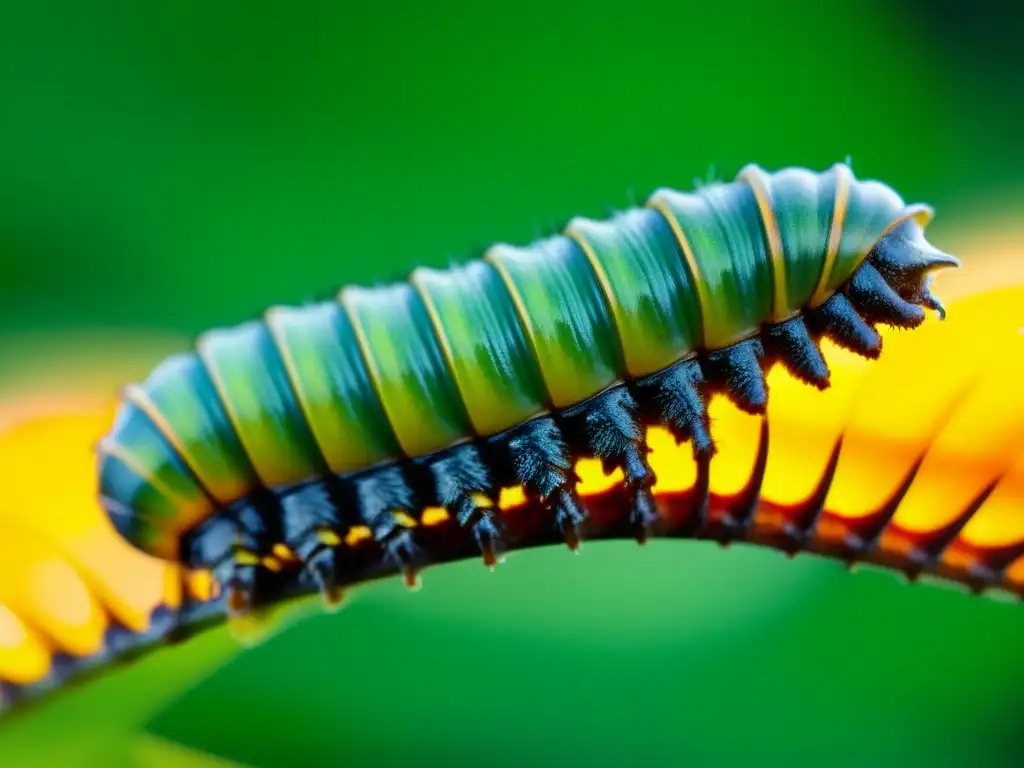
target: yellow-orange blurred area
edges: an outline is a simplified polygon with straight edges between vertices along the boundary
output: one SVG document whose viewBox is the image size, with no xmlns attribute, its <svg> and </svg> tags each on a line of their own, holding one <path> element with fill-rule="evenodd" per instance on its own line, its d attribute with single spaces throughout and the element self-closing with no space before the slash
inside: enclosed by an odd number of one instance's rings
<svg viewBox="0 0 1024 768">
<path fill-rule="evenodd" d="M 931 317 L 920 330 L 885 333 L 882 359 L 870 363 L 827 342 L 822 346 L 832 372 L 832 387 L 822 393 L 793 379 L 778 366 L 768 375 L 770 447 L 762 497 L 778 506 L 796 505 L 810 497 L 841 434 L 844 443 L 824 514 L 836 520 L 855 521 L 879 509 L 920 461 L 918 475 L 893 519 L 896 529 L 925 535 L 947 526 L 991 482 L 996 488 L 959 534 L 961 543 L 984 549 L 1024 542 L 1024 401 L 1018 393 L 1024 374 L 1024 280 L 1008 285 L 998 261 L 967 262 L 967 267 L 938 277 L 936 293 L 960 297 L 949 303 L 946 323 Z M 77 368 L 91 365 L 105 373 L 93 379 L 67 373 L 77 366 L 53 366 L 46 375 L 0 381 L 0 528 L 0 679 L 22 684 L 45 677 L 53 650 L 84 657 L 100 650 L 105 628 L 112 619 L 133 630 L 144 631 L 155 607 L 180 605 L 182 576 L 178 569 L 137 552 L 119 538 L 97 502 L 94 445 L 112 423 L 119 383 L 140 379 L 158 358 L 152 345 L 133 345 L 129 355 L 114 336 L 91 341 Z M 747 484 L 756 458 L 760 422 L 717 396 L 709 407 L 718 452 L 711 464 L 711 492 L 718 497 L 734 494 Z M 697 474 L 689 445 L 677 446 L 664 430 L 654 429 L 648 438 L 658 494 L 689 489 Z M 606 475 L 594 459 L 578 464 L 583 495 L 598 494 L 619 482 L 619 474 Z M 1009 566 L 1006 581 L 1024 588 L 1024 561 Z M 500 505 L 507 508 L 524 502 L 521 489 L 504 489 Z M 426 513 L 424 525 L 445 520 L 443 509 Z M 196 577 L 190 588 L 201 596 L 213 588 Z M 349 532 L 348 544 L 356 544 L 368 531 Z"/>
<path fill-rule="evenodd" d="M 832 374 L 830 388 L 822 393 L 796 380 L 778 366 L 768 374 L 770 447 L 761 498 L 778 506 L 796 506 L 810 498 L 824 472 L 834 446 L 842 435 L 842 451 L 825 507 L 827 516 L 848 523 L 882 510 L 919 464 L 914 480 L 893 518 L 891 529 L 927 537 L 953 523 L 990 484 L 995 488 L 959 534 L 961 543 L 984 549 L 1018 545 L 1024 541 L 1024 403 L 1018 391 L 1024 372 L 1024 283 L 1007 285 L 995 264 L 942 274 L 938 291 L 962 278 L 969 286 L 951 306 L 945 323 L 930 315 L 924 326 L 911 332 L 883 328 L 884 350 L 879 361 L 869 362 L 826 341 L 822 346 Z M 719 450 L 711 464 L 711 494 L 724 497 L 739 492 L 749 479 L 756 460 L 760 422 L 718 396 L 710 403 L 713 435 Z M 659 479 L 654 492 L 682 491 L 693 486 L 697 469 L 688 446 L 678 446 L 664 430 L 654 428 L 649 435 L 650 461 Z M 582 493 L 597 493 L 617 483 L 621 475 L 606 476 L 596 461 L 581 461 Z"/>
<path fill-rule="evenodd" d="M 56 651 L 80 657 L 93 655 L 103 649 L 104 633 L 112 619 L 138 633 L 149 629 L 151 611 L 162 605 L 173 608 L 180 604 L 183 578 L 178 567 L 144 556 L 122 541 L 98 504 L 93 445 L 111 425 L 116 404 L 114 378 L 118 373 L 134 376 L 141 372 L 138 364 L 125 364 L 125 353 L 112 338 L 101 337 L 86 346 L 94 355 L 103 355 L 103 346 L 112 345 L 104 360 L 92 362 L 101 373 L 87 371 L 74 379 L 61 369 L 51 370 L 44 359 L 26 354 L 15 375 L 0 383 L 0 475 L 3 491 L 0 501 L 0 666 L 0 679 L 22 684 L 37 681 L 49 672 L 51 654 Z M 210 589 L 203 579 L 184 580 L 192 592 L 201 593 Z M 89 366 L 82 358 L 67 363 L 72 366 Z"/>
</svg>

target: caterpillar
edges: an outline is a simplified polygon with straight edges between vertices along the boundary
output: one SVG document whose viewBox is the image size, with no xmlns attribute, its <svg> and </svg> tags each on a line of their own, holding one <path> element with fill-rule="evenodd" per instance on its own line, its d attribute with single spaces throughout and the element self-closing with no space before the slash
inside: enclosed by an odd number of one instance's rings
<svg viewBox="0 0 1024 768">
<path fill-rule="evenodd" d="M 773 394 L 763 415 L 746 414 L 721 392 L 709 398 L 710 435 L 717 447 L 706 489 L 698 487 L 699 461 L 663 427 L 652 427 L 645 437 L 651 465 L 660 480 L 651 488 L 660 517 L 650 527 L 651 536 L 744 543 L 888 567 L 911 578 L 936 577 L 981 592 L 999 591 L 1024 598 L 1024 522 L 1020 491 L 1024 478 L 1024 404 L 1016 389 L 1024 368 L 1024 285 L 976 293 L 953 303 L 946 323 L 930 319 L 911 335 L 882 327 L 887 354 L 873 362 L 822 339 L 821 352 L 832 374 L 827 390 L 808 386 L 777 365 L 766 375 Z M 0 509 L 0 709 L 16 706 L 149 649 L 189 636 L 232 615 L 226 591 L 209 571 L 188 571 L 178 563 L 147 556 L 120 537 L 95 498 L 99 477 L 72 466 L 107 429 L 114 415 L 106 410 L 38 419 L 36 440 L 0 435 L 0 460 L 44 467 L 75 479 L 61 508 L 28 504 L 39 492 L 31 480 L 20 497 L 14 471 Z M 575 487 L 589 515 L 579 528 L 585 540 L 628 538 L 629 495 L 619 470 L 606 475 L 594 458 L 582 458 L 572 468 L 583 480 Z M 497 505 L 508 551 L 555 544 L 562 539 L 544 502 L 510 486 L 502 491 Z M 353 526 L 332 549 L 338 590 L 403 570 L 364 526 Z M 424 511 L 414 527 L 422 567 L 478 556 L 478 545 L 455 518 L 435 507 Z M 291 598 L 318 591 L 317 579 L 295 558 L 277 550 L 261 573 L 262 605 L 292 605 Z M 56 562 L 64 568 L 59 590 L 41 591 L 32 587 L 41 564 Z M 694 521 L 695 499 L 707 497 L 701 520 Z M 4 509 L 12 499 L 24 498 L 23 509 Z"/>
<path fill-rule="evenodd" d="M 642 541 L 660 515 L 651 489 L 657 480 L 645 452 L 645 429 L 656 424 L 690 445 L 700 471 L 689 518 L 694 531 L 706 524 L 712 443 L 705 400 L 719 392 L 751 414 L 764 414 L 768 400 L 764 372 L 776 362 L 818 389 L 829 386 L 829 371 L 817 343 L 825 337 L 871 359 L 881 352 L 877 323 L 916 328 L 925 318 L 924 307 L 944 312 L 929 287 L 932 271 L 959 263 L 927 242 L 922 231 L 934 214 L 927 205 L 908 205 L 884 183 L 857 180 L 845 164 L 821 173 L 789 168 L 773 174 L 749 165 L 730 183 L 714 183 L 687 194 L 661 188 L 644 205 L 603 221 L 575 218 L 559 234 L 524 247 L 496 244 L 480 259 L 450 270 L 416 269 L 406 282 L 370 288 L 347 286 L 332 300 L 301 307 L 271 307 L 261 319 L 201 335 L 193 351 L 167 359 L 140 385 L 126 386 L 114 427 L 98 444 L 100 498 L 118 532 L 144 552 L 211 572 L 226 588 L 230 610 L 242 614 L 258 601 L 262 585 L 282 562 L 297 562 L 328 598 L 334 595 L 353 531 L 369 531 L 372 539 L 412 582 L 424 556 L 423 511 L 435 507 L 457 521 L 492 567 L 508 542 L 497 507 L 502 488 L 515 487 L 546 511 L 552 528 L 574 549 L 588 512 L 575 491 L 574 460 L 596 456 L 606 471 L 620 470 L 625 525 Z"/>
</svg>

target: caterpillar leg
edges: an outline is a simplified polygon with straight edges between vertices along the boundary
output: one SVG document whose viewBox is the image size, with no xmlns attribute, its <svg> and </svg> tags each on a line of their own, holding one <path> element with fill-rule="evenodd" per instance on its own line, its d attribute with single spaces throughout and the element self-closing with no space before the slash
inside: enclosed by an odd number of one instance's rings
<svg viewBox="0 0 1024 768">
<path fill-rule="evenodd" d="M 854 274 L 846 288 L 846 293 L 852 304 L 862 317 L 870 323 L 882 322 L 899 328 L 914 328 L 921 324 L 926 317 L 923 307 L 905 300 L 885 279 L 879 271 L 869 262 L 865 262 Z"/>
<path fill-rule="evenodd" d="M 703 367 L 708 389 L 713 392 L 722 392 L 741 409 L 752 414 L 763 414 L 767 406 L 768 392 L 761 361 L 765 354 L 763 345 L 760 339 L 750 339 L 721 350 L 709 352 Z"/>
<path fill-rule="evenodd" d="M 821 390 L 825 389 L 829 386 L 830 372 L 820 350 L 814 342 L 802 317 L 798 316 L 779 324 L 768 327 L 763 336 L 763 344 L 768 362 L 781 362 L 788 372 L 796 378 Z"/>
<path fill-rule="evenodd" d="M 538 503 L 553 515 L 555 526 L 563 535 L 570 549 L 577 550 L 579 546 L 579 526 L 587 517 L 574 488 L 577 481 L 568 447 L 560 430 L 551 417 L 540 417 L 532 420 L 507 434 L 492 438 L 487 447 L 491 465 L 496 469 L 500 485 L 521 486 L 529 499 Z"/>
<path fill-rule="evenodd" d="M 328 606 L 340 604 L 342 596 L 336 585 L 335 549 L 340 545 L 342 523 L 339 509 L 326 479 L 299 488 L 294 491 L 283 495 L 280 501 L 281 511 L 282 542 L 303 565 L 306 576 L 316 584 Z"/>
<path fill-rule="evenodd" d="M 433 485 L 434 502 L 445 509 L 461 526 L 470 530 L 480 548 L 485 565 L 493 568 L 502 545 L 499 519 L 495 509 L 498 492 L 490 478 L 490 473 L 477 446 L 470 444 L 461 444 L 430 460 L 426 467 Z"/>
<path fill-rule="evenodd" d="M 871 262 L 877 271 L 903 300 L 932 309 L 944 318 L 945 312 L 941 302 L 930 292 L 932 273 L 935 269 L 959 266 L 959 261 L 954 257 L 935 248 L 926 240 L 920 227 L 905 223 L 877 243 L 871 253 Z"/>
<path fill-rule="evenodd" d="M 677 442 L 691 441 L 697 468 L 697 479 L 691 496 L 692 500 L 686 533 L 692 533 L 705 528 L 708 515 L 710 480 L 710 460 L 714 453 L 714 445 L 710 435 L 710 426 L 707 408 L 701 389 L 704 384 L 704 373 L 695 359 L 681 362 L 666 370 L 635 382 L 634 386 L 644 418 L 649 422 L 665 427 Z"/>
<path fill-rule="evenodd" d="M 211 570 L 217 582 L 226 585 L 226 602 L 229 613 L 239 615 L 248 612 L 254 603 L 261 559 L 268 551 L 273 539 L 266 526 L 267 515 L 260 513 L 258 500 L 246 499 L 224 512 L 208 519 L 191 534 L 186 549 L 187 563 L 190 568 Z"/>
<path fill-rule="evenodd" d="M 384 550 L 385 560 L 398 566 L 403 572 L 406 585 L 413 588 L 417 582 L 417 565 L 425 559 L 415 539 L 414 529 L 403 525 L 403 518 L 415 514 L 420 505 L 403 468 L 394 464 L 369 471 L 353 480 L 353 496 L 358 520 L 369 528 L 374 539 Z"/>
<path fill-rule="evenodd" d="M 823 304 L 807 313 L 807 322 L 810 329 L 815 335 L 824 336 L 842 347 L 869 359 L 877 359 L 881 352 L 882 340 L 878 332 L 861 317 L 845 294 L 840 292 L 835 294 Z"/>
<path fill-rule="evenodd" d="M 628 521 L 638 541 L 645 542 L 649 527 L 659 519 L 656 503 L 650 489 L 656 480 L 646 457 L 645 427 L 638 420 L 638 405 L 626 387 L 618 386 L 562 413 L 565 433 L 580 453 L 593 455 L 600 460 L 606 474 L 618 468 L 623 472 L 628 498 Z"/>
<path fill-rule="evenodd" d="M 881 338 L 874 328 L 877 323 L 903 328 L 913 328 L 925 321 L 924 307 L 935 310 L 944 318 L 944 309 L 930 289 L 933 272 L 939 269 L 959 266 L 959 260 L 938 250 L 925 240 L 921 227 L 913 221 L 906 221 L 876 243 L 869 256 L 856 270 L 845 287 L 820 306 L 808 312 L 808 323 L 812 331 L 829 338 L 841 346 L 869 358 L 877 358 L 881 350 Z"/>
</svg>

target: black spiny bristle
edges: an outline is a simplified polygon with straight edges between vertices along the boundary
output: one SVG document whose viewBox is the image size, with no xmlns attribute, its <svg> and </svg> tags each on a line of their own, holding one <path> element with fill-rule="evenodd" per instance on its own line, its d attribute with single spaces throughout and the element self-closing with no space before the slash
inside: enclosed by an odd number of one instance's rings
<svg viewBox="0 0 1024 768">
<path fill-rule="evenodd" d="M 835 293 L 829 300 L 808 314 L 808 322 L 812 330 L 825 336 L 844 348 L 870 359 L 877 359 L 881 353 L 882 341 L 877 331 L 860 317 L 848 298 L 842 293 Z"/>
<path fill-rule="evenodd" d="M 821 352 L 811 338 L 806 325 L 800 316 L 771 327 L 766 330 L 764 343 L 767 356 L 772 360 L 778 359 L 793 376 L 821 390 L 828 388 L 830 377 L 830 372 Z"/>
<path fill-rule="evenodd" d="M 645 429 L 638 418 L 638 405 L 627 388 L 621 386 L 609 389 L 600 395 L 564 411 L 563 418 L 567 434 L 578 448 L 600 460 L 606 474 L 618 469 L 623 472 L 625 487 L 630 497 L 626 504 L 629 523 L 639 541 L 645 540 L 647 529 L 658 517 L 656 504 L 649 490 L 656 480 L 646 458 Z"/>
<path fill-rule="evenodd" d="M 577 550 L 580 542 L 579 526 L 587 517 L 574 486 L 578 480 L 573 469 L 573 462 L 561 430 L 551 417 L 534 418 L 508 433 L 498 435 L 490 439 L 487 449 L 490 462 L 505 484 L 523 486 L 527 496 L 533 498 L 551 512 L 555 528 L 561 533 L 570 549 Z"/>
<path fill-rule="evenodd" d="M 931 293 L 931 283 L 934 272 L 940 269 L 959 267 L 960 263 L 955 257 L 937 249 L 926 240 L 919 225 L 912 220 L 904 223 L 880 240 L 872 250 L 869 261 L 884 279 L 904 301 L 931 309 L 938 313 L 940 319 L 944 319 L 945 311 L 940 301 Z"/>
<path fill-rule="evenodd" d="M 664 425 L 678 442 L 692 441 L 694 456 L 709 455 L 715 451 L 710 434 L 707 409 L 700 390 L 704 382 L 704 375 L 697 360 L 687 360 L 655 375 L 636 382 L 640 400 L 644 405 L 647 417 L 657 423 Z"/>
<path fill-rule="evenodd" d="M 502 546 L 500 526 L 492 508 L 495 492 L 487 465 L 477 447 L 471 444 L 463 444 L 445 452 L 430 461 L 428 469 L 433 481 L 433 491 L 436 503 L 454 516 L 460 526 L 470 529 L 480 548 L 485 565 L 492 568 L 497 562 L 497 556 Z"/>
<path fill-rule="evenodd" d="M 912 222 L 898 228 L 879 241 L 873 249 L 870 260 L 889 282 L 896 285 L 942 268 L 953 268 L 961 266 L 959 260 L 954 257 L 935 248 L 924 237 L 919 227 L 908 227 Z"/>
<path fill-rule="evenodd" d="M 903 299 L 870 262 L 865 262 L 855 271 L 846 289 L 847 296 L 860 315 L 870 323 L 881 322 L 895 327 L 912 328 L 921 324 L 925 318 L 924 310 L 919 306 Z"/>
<path fill-rule="evenodd" d="M 712 390 L 723 391 L 740 409 L 753 414 L 763 414 L 767 406 L 768 391 L 760 361 L 764 354 L 763 346 L 757 338 L 748 340 L 719 351 L 709 353 L 705 370 L 706 377 Z"/>
</svg>

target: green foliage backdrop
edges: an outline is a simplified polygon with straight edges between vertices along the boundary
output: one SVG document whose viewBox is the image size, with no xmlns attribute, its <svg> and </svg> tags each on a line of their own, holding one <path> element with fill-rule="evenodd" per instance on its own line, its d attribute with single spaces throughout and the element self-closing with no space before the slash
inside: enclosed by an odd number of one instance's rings
<svg viewBox="0 0 1024 768">
<path fill-rule="evenodd" d="M 43 0 L 0 9 L 0 352 L 27 333 L 124 329 L 166 337 L 253 317 L 267 304 L 302 301 L 346 282 L 376 282 L 400 276 L 415 264 L 443 265 L 495 240 L 522 242 L 575 214 L 597 215 L 665 185 L 687 188 L 694 177 L 731 177 L 743 164 L 824 166 L 850 156 L 858 176 L 884 178 L 907 196 L 937 205 L 936 241 L 994 200 L 1019 202 L 1024 176 L 1024 146 L 1015 135 L 1021 107 L 1009 94 L 1013 18 L 980 35 L 966 22 L 918 3 L 732 0 L 728 3 L 645 2 L 379 3 L 159 0 L 144 3 Z M 862 571 L 851 577 L 835 564 L 699 543 L 587 545 L 578 559 L 558 549 L 514 556 L 494 575 L 472 562 L 426 573 L 424 591 L 408 595 L 396 581 L 373 585 L 341 612 L 299 623 L 260 647 L 233 655 L 222 631 L 60 698 L 0 732 L 0 765 L 141 765 L 102 750 L 127 742 L 136 729 L 241 763 L 260 766 L 409 765 L 1020 765 L 1024 625 L 1018 608 Z M 137 700 L 190 676 L 198 685 L 152 713 Z M 21 364 L 10 352 L 0 376 Z"/>
</svg>

